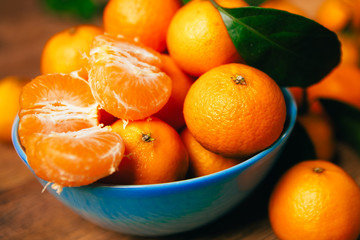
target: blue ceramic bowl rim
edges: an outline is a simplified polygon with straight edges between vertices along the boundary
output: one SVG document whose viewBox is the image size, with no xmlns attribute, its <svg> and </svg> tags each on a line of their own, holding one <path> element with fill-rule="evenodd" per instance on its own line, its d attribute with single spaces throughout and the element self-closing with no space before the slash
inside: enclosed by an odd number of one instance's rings
<svg viewBox="0 0 360 240">
<path fill-rule="evenodd" d="M 204 176 L 187 179 L 166 183 L 142 185 L 115 185 L 96 183 L 80 187 L 76 187 L 77 189 L 100 190 L 118 190 L 134 192 L 135 191 L 141 191 L 142 195 L 146 191 L 157 192 L 172 191 L 174 190 L 195 188 L 210 184 L 210 183 L 234 177 L 245 170 L 249 167 L 262 159 L 262 158 L 270 153 L 280 145 L 291 133 L 295 124 L 297 113 L 297 107 L 293 97 L 288 89 L 282 88 L 286 103 L 287 109 L 287 118 L 284 129 L 281 135 L 271 146 L 248 159 L 234 166 L 219 172 L 218 172 Z M 19 117 L 17 116 L 14 121 L 12 128 L 12 139 L 14 147 L 16 151 L 22 160 L 32 172 L 33 172 L 27 161 L 26 155 L 19 141 L 18 133 Z"/>
</svg>

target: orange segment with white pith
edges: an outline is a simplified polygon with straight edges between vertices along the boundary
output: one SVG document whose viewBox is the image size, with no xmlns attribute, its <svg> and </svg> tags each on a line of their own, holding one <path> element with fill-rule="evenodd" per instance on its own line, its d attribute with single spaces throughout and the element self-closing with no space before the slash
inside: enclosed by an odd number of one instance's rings
<svg viewBox="0 0 360 240">
<path fill-rule="evenodd" d="M 123 156 L 125 148 L 121 137 L 112 131 L 110 127 L 105 127 L 95 126 L 95 127 L 83 129 L 78 131 L 62 133 L 38 134 L 33 135 L 30 141 L 32 146 L 27 152 L 28 161 L 37 176 L 44 180 L 49 181 L 61 186 L 71 187 L 91 184 L 101 178 L 109 175 L 115 172 Z"/>
<path fill-rule="evenodd" d="M 38 76 L 26 85 L 24 87 L 20 97 L 20 110 L 19 115 L 20 119 L 19 126 L 19 134 L 22 145 L 27 148 L 27 138 L 34 133 L 40 133 L 61 132 L 74 131 L 98 125 L 97 109 L 98 105 L 93 97 L 89 86 L 87 82 L 78 78 L 74 78 L 66 74 L 50 74 Z"/>
<path fill-rule="evenodd" d="M 36 77 L 24 87 L 20 97 L 20 109 L 19 136 L 26 153 L 28 162 L 36 175 L 44 180 L 54 183 L 59 187 L 68 186 L 80 186 L 89 184 L 114 172 L 122 159 L 124 152 L 124 145 L 121 137 L 109 127 L 104 127 L 98 125 L 98 105 L 93 97 L 87 81 L 64 74 L 49 74 Z"/>
<path fill-rule="evenodd" d="M 102 108 L 111 114 L 122 119 L 134 120 L 146 118 L 160 110 L 167 102 L 171 94 L 171 78 L 161 70 L 162 65 L 162 61 L 159 53 L 131 40 L 119 37 L 115 37 L 108 35 L 100 35 L 95 38 L 91 49 L 89 62 L 90 66 L 89 77 L 89 81 L 91 89 L 95 98 Z"/>
</svg>

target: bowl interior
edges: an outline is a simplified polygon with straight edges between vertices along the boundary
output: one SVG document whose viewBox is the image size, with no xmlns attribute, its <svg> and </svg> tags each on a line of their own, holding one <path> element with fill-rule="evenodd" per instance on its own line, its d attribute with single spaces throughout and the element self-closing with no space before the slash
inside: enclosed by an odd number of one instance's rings
<svg viewBox="0 0 360 240">
<path fill-rule="evenodd" d="M 134 190 L 138 189 L 147 189 L 153 192 L 159 190 L 163 191 L 167 189 L 186 187 L 201 187 L 202 185 L 206 185 L 214 181 L 217 181 L 228 177 L 235 173 L 238 173 L 243 171 L 260 160 L 273 151 L 278 148 L 281 143 L 290 135 L 295 124 L 297 112 L 296 104 L 291 94 L 287 89 L 283 88 L 282 91 L 285 97 L 287 113 L 287 117 L 283 131 L 281 135 L 271 146 L 250 158 L 242 162 L 237 165 L 222 171 L 205 176 L 182 180 L 174 182 L 157 184 L 143 185 L 112 185 L 96 183 L 79 188 L 115 188 L 130 189 Z M 26 153 L 20 143 L 18 134 L 19 118 L 16 116 L 12 129 L 12 139 L 14 147 L 16 151 L 26 166 L 32 171 L 32 170 L 27 161 Z"/>
</svg>

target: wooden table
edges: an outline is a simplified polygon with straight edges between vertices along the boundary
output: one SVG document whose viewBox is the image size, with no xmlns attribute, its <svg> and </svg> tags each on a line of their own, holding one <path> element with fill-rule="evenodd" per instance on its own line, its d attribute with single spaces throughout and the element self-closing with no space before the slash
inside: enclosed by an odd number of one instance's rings
<svg viewBox="0 0 360 240">
<path fill-rule="evenodd" d="M 105 230 L 83 219 L 63 205 L 47 192 L 42 193 L 42 187 L 18 157 L 11 144 L 0 143 L 0 239 L 27 239 L 36 240 L 51 239 L 82 240 L 141 239 L 141 238 L 124 235 Z M 57 17 L 43 9 L 36 0 L 12 0 L 1 2 L 0 9 L 0 78 L 9 75 L 18 75 L 32 78 L 39 75 L 39 67 L 41 50 L 47 39 L 55 33 L 68 27 L 81 23 L 81 21 L 68 18 Z M 272 185 L 262 185 L 249 199 L 222 218 L 208 225 L 190 232 L 162 238 L 167 240 L 186 239 L 245 239 L 249 240 L 256 239 L 277 239 L 273 233 L 267 217 L 267 206 L 268 198 Z M 339 153 L 338 162 L 360 185 L 360 160 L 353 150 L 339 143 L 338 147 Z M 101 24 L 101 19 L 95 19 L 94 23 Z"/>
</svg>

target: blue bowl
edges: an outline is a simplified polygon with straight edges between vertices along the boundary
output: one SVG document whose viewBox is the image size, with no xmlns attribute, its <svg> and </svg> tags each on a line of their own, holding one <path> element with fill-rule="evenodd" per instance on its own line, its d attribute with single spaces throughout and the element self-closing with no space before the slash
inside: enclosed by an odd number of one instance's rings
<svg viewBox="0 0 360 240">
<path fill-rule="evenodd" d="M 59 194 L 50 186 L 46 187 L 57 199 L 86 219 L 102 227 L 126 234 L 142 236 L 157 236 L 168 235 L 188 231 L 206 224 L 222 216 L 241 202 L 251 193 L 271 169 L 289 137 L 295 123 L 297 112 L 296 106 L 293 98 L 287 89 L 283 89 L 287 108 L 287 120 L 282 134 L 276 142 L 270 147 L 247 160 L 231 168 L 206 176 L 169 183 L 146 185 L 115 185 L 93 184 L 82 187 L 67 187 Z M 18 136 L 18 129 L 19 119 L 17 118 L 14 123 L 12 131 L 13 144 L 19 156 L 31 171 L 26 155 L 20 144 Z M 48 183 L 38 178 L 41 184 L 44 186 Z"/>
</svg>

